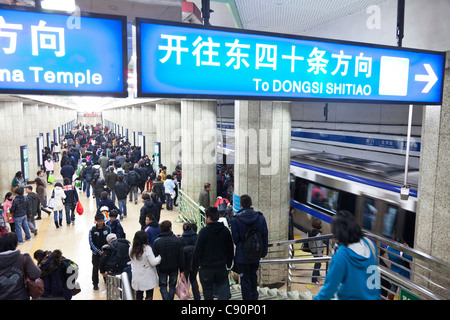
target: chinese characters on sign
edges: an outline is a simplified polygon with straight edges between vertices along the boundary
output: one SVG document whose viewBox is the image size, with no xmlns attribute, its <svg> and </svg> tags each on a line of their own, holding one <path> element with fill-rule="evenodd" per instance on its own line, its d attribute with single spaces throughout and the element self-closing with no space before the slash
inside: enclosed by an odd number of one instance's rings
<svg viewBox="0 0 450 320">
<path fill-rule="evenodd" d="M 165 45 L 160 45 L 159 50 L 165 52 L 164 57 L 158 60 L 163 64 L 168 63 L 174 53 L 177 65 L 182 65 L 182 53 L 187 53 L 185 58 L 189 59 L 189 53 L 191 48 L 192 54 L 196 59 L 196 66 L 221 66 L 221 60 L 213 58 L 219 56 L 219 48 L 223 46 L 231 48 L 226 53 L 225 67 L 233 66 L 236 69 L 241 69 L 241 63 L 247 68 L 249 68 L 250 54 L 254 54 L 254 69 L 267 68 L 277 69 L 277 65 L 279 59 L 284 60 L 290 60 L 290 72 L 295 73 L 296 61 L 304 61 L 307 66 L 307 72 L 317 74 L 322 73 L 327 74 L 327 68 L 330 61 L 324 58 L 327 51 L 314 47 L 306 59 L 302 56 L 295 56 L 296 46 L 292 46 L 289 54 L 284 54 L 279 57 L 278 54 L 277 46 L 257 43 L 253 51 L 250 44 L 239 43 L 240 39 L 234 39 L 232 43 L 227 42 L 223 43 L 213 41 L 212 37 L 208 37 L 206 42 L 200 35 L 189 47 L 186 36 L 162 34 L 160 38 L 167 42 Z M 330 74 L 334 75 L 341 70 L 341 76 L 347 75 L 350 61 L 354 61 L 355 78 L 364 73 L 367 78 L 371 77 L 372 63 L 372 58 L 368 57 L 364 57 L 364 52 L 357 56 L 345 55 L 342 49 L 337 53 L 331 53 L 332 59 L 336 60 L 334 64 L 336 68 Z"/>
<path fill-rule="evenodd" d="M 137 18 L 138 42 L 138 96 L 186 96 L 227 97 L 257 99 L 281 98 L 285 100 L 302 99 L 320 99 L 372 101 L 408 101 L 440 103 L 442 94 L 442 79 L 435 80 L 433 74 L 443 70 L 443 57 L 442 53 L 418 52 L 411 50 L 360 44 L 273 34 L 221 28 L 207 28 Z M 414 74 L 418 80 L 414 81 Z"/>
<path fill-rule="evenodd" d="M 62 91 L 66 94 L 71 92 L 96 93 L 105 91 L 118 96 L 126 92 L 125 83 L 123 77 L 125 48 L 122 38 L 125 23 L 122 18 L 113 19 L 98 17 L 83 17 L 83 27 L 78 29 L 67 29 L 68 15 L 0 8 L 0 92 L 15 90 L 22 92 L 33 92 L 37 90 L 44 94 L 43 90 L 52 91 L 53 94 Z M 112 47 L 106 56 L 95 50 L 107 50 Z"/>
</svg>

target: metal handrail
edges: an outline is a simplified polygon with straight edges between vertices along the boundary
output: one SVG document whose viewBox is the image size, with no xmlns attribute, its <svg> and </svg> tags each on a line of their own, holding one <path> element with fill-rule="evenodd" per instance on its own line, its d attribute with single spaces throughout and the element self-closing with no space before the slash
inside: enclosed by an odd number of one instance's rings
<svg viewBox="0 0 450 320">
<path fill-rule="evenodd" d="M 177 222 L 185 222 L 196 223 L 199 230 L 206 225 L 205 214 L 205 208 L 197 203 L 191 198 L 181 189 L 178 190 L 179 194 L 178 217 Z"/>
<path fill-rule="evenodd" d="M 450 278 L 450 266 L 441 260 L 419 251 L 400 244 L 390 239 L 364 231 L 364 235 L 374 241 L 380 250 L 381 244 L 390 246 L 413 257 L 415 264 L 418 260 L 427 263 L 431 266 L 438 268 L 446 278 Z M 421 284 L 415 279 L 408 279 L 386 267 L 379 265 L 380 274 L 382 278 L 412 292 L 419 297 L 423 299 L 441 300 L 446 298 Z M 293 255 L 289 255 L 289 258 L 281 258 L 261 259 L 259 264 L 287 264 L 288 274 L 286 282 L 288 292 L 291 288 L 291 265 L 295 263 L 297 264 L 314 263 L 329 263 L 332 257 L 327 251 L 325 256 L 321 257 L 299 257 L 297 258 Z M 332 239 L 333 235 L 326 235 L 324 236 L 307 238 L 270 243 L 269 247 L 275 248 L 279 247 L 288 246 L 289 250 L 293 250 L 293 245 L 317 240 L 328 241 Z M 419 274 L 415 274 L 416 277 L 429 283 L 446 292 L 450 292 L 450 290 L 436 283 L 424 276 Z M 435 275 L 437 270 L 432 270 L 421 265 L 417 265 Z M 379 255 L 380 260 L 389 260 L 385 258 Z M 274 252 L 286 252 L 281 249 Z M 404 268 L 412 273 L 415 271 Z M 383 288 L 390 292 L 390 288 Z"/>
<path fill-rule="evenodd" d="M 133 292 L 132 290 L 128 276 L 129 275 L 125 272 L 124 272 L 120 275 L 121 279 L 121 283 L 123 296 L 122 300 L 134 300 Z"/>
</svg>

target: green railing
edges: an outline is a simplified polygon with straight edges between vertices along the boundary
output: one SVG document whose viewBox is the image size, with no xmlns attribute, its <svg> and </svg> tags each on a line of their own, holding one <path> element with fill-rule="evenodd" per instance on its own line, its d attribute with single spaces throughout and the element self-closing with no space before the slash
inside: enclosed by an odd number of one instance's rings
<svg viewBox="0 0 450 320">
<path fill-rule="evenodd" d="M 198 231 L 206 225 L 205 216 L 205 208 L 201 206 L 180 189 L 177 197 L 179 197 L 178 204 L 178 217 L 177 222 L 186 222 L 195 223 L 197 226 Z"/>
</svg>

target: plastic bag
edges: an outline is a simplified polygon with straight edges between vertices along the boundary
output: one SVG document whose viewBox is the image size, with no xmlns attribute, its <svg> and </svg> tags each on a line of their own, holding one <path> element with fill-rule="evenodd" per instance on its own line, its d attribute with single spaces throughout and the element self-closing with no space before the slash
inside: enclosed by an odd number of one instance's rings
<svg viewBox="0 0 450 320">
<path fill-rule="evenodd" d="M 187 300 L 190 298 L 190 294 L 189 290 L 190 286 L 189 280 L 187 280 L 183 272 L 181 272 L 178 281 L 176 288 L 176 294 L 180 299 L 181 300 Z"/>
<path fill-rule="evenodd" d="M 49 174 L 47 182 L 48 181 L 50 183 L 54 183 L 55 180 L 53 174 Z"/>
<path fill-rule="evenodd" d="M 76 207 L 76 212 L 80 215 L 82 215 L 84 211 L 83 206 L 82 206 L 80 201 L 78 201 Z"/>
</svg>

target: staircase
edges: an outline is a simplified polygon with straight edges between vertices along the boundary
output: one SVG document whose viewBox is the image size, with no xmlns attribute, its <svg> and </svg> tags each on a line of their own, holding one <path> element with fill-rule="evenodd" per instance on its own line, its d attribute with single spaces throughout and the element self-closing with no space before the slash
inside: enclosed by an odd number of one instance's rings
<svg viewBox="0 0 450 320">
<path fill-rule="evenodd" d="M 314 298 L 310 292 L 299 293 L 298 291 L 292 291 L 288 292 L 284 289 L 285 290 L 274 289 L 270 289 L 266 287 L 260 288 L 258 287 L 259 296 L 259 300 L 311 300 Z M 242 300 L 241 287 L 238 283 L 230 287 L 231 295 L 230 300 Z M 192 294 L 189 300 L 193 300 Z"/>
</svg>

